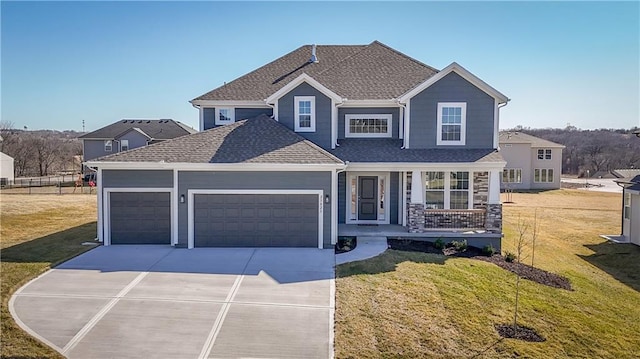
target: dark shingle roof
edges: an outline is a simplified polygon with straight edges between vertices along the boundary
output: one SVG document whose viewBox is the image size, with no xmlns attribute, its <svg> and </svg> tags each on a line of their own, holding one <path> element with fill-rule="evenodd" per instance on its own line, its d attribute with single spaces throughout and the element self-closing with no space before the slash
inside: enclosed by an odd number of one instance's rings
<svg viewBox="0 0 640 359">
<path fill-rule="evenodd" d="M 140 119 L 134 120 L 124 119 L 89 133 L 83 135 L 78 138 L 83 139 L 113 139 L 120 135 L 128 132 L 134 128 L 151 138 L 158 140 L 165 140 L 197 132 L 196 130 L 180 122 L 169 119 L 152 120 Z"/>
<path fill-rule="evenodd" d="M 566 146 L 556 143 L 540 138 L 527 134 L 520 132 L 508 131 L 504 131 L 499 133 L 499 143 L 516 144 L 522 143 L 529 144 L 533 147 L 546 147 L 563 148 Z"/>
<path fill-rule="evenodd" d="M 184 163 L 262 163 L 285 164 L 341 164 L 340 160 L 316 145 L 265 115 L 215 128 L 205 131 L 165 141 L 148 146 L 99 158 L 95 161 L 122 162 L 159 162 Z"/>
<path fill-rule="evenodd" d="M 235 80 L 192 100 L 264 100 L 304 72 L 342 97 L 352 100 L 366 100 L 391 99 L 399 97 L 439 71 L 399 52 L 377 41 L 367 45 L 318 45 L 316 51 L 319 62 L 310 64 L 311 45 L 305 45 Z"/>
<path fill-rule="evenodd" d="M 345 139 L 339 141 L 339 147 L 331 151 L 334 155 L 344 161 L 355 162 L 415 162 L 438 163 L 486 162 L 497 162 L 504 161 L 501 155 L 493 149 L 402 149 L 402 140 L 388 139 Z"/>
</svg>

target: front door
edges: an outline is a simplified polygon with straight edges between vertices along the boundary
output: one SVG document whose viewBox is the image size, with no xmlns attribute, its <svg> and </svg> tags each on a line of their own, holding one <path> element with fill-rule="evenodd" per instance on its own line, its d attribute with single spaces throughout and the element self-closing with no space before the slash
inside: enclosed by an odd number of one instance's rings
<svg viewBox="0 0 640 359">
<path fill-rule="evenodd" d="M 358 220 L 377 220 L 377 187 L 378 176 L 360 176 L 358 179 Z"/>
</svg>

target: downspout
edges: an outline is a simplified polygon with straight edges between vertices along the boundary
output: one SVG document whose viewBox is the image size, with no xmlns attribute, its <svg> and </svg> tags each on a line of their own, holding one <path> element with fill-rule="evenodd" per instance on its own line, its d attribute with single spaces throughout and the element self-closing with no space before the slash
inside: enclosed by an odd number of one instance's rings
<svg viewBox="0 0 640 359">
<path fill-rule="evenodd" d="M 272 114 L 271 118 L 275 120 L 275 104 L 271 104 L 266 102 L 266 101 L 265 99 L 265 104 L 271 108 L 272 110 Z"/>
<path fill-rule="evenodd" d="M 402 118 L 399 122 L 402 122 L 403 134 L 403 144 L 401 148 L 401 149 L 405 149 L 405 145 L 408 140 L 408 138 L 405 129 L 406 108 L 406 104 L 401 103 L 399 100 L 397 102 L 400 108 L 401 106 L 402 110 Z M 399 124 L 399 131 L 400 129 L 400 123 Z"/>
<path fill-rule="evenodd" d="M 623 187 L 622 190 L 622 199 L 621 224 L 621 236 L 624 236 L 624 217 L 625 199 L 625 191 L 626 187 Z"/>
</svg>

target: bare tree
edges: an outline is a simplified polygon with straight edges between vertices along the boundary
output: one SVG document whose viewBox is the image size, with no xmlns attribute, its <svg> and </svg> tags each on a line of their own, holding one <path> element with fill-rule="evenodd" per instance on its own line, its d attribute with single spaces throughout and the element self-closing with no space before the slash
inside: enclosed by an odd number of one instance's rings
<svg viewBox="0 0 640 359">
<path fill-rule="evenodd" d="M 518 263 L 522 263 L 524 259 L 523 253 L 526 246 L 526 234 L 529 228 L 529 224 L 525 221 L 518 217 L 517 228 L 517 232 L 518 236 L 516 238 L 516 259 Z M 520 274 L 516 270 L 516 285 L 515 306 L 514 313 L 513 330 L 514 334 L 517 333 L 518 328 L 517 324 L 517 320 L 519 303 L 519 286 L 521 278 Z"/>
</svg>

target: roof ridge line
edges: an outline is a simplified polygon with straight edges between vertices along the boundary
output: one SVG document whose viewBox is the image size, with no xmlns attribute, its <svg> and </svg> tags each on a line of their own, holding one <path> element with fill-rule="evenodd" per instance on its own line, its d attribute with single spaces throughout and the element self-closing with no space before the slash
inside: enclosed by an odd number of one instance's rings
<svg viewBox="0 0 640 359">
<path fill-rule="evenodd" d="M 360 54 L 367 49 L 368 49 L 371 44 L 366 44 L 368 45 L 353 45 L 354 47 L 357 46 L 364 46 L 360 50 L 355 53 L 344 58 L 337 62 L 332 66 L 325 69 L 317 73 L 317 75 L 322 75 L 326 72 L 335 68 L 339 65 L 343 63 L 343 62 Z"/>
</svg>

